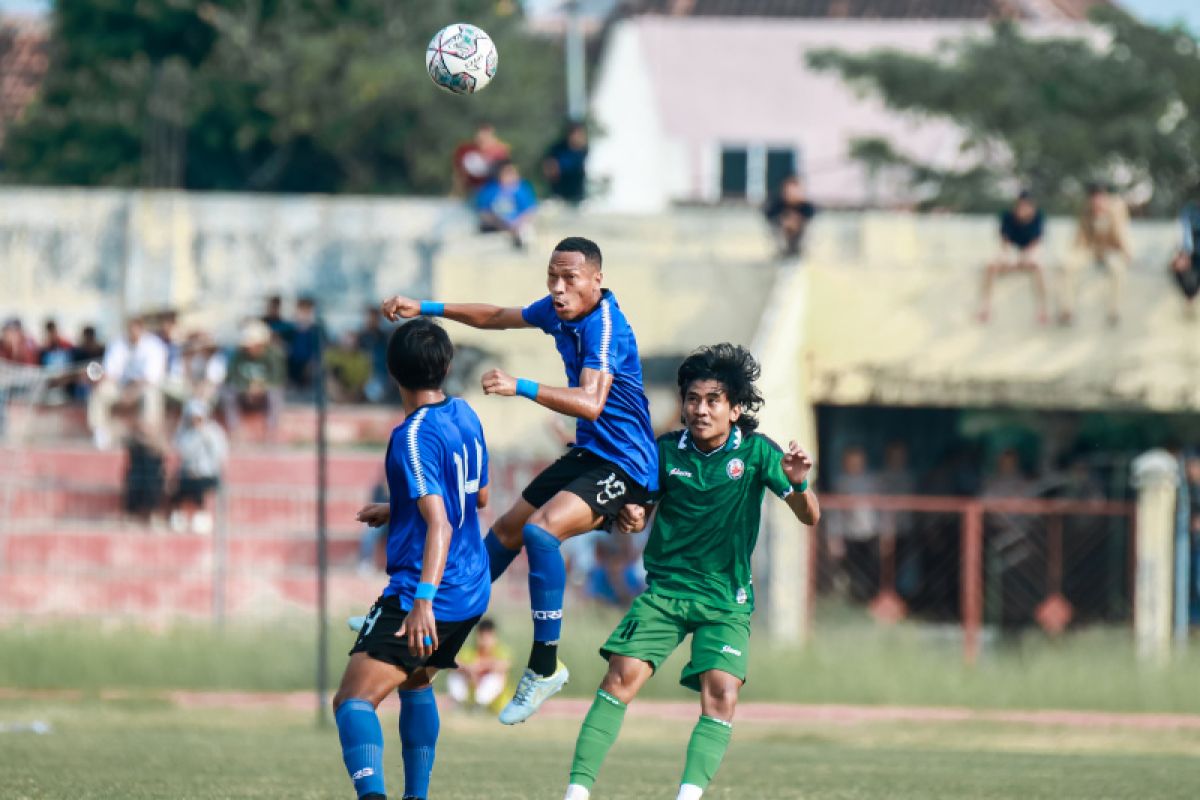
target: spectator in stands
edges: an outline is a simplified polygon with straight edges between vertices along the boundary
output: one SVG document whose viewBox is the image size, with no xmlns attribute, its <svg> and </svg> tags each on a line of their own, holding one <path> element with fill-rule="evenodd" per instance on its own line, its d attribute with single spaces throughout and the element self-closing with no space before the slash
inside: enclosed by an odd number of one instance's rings
<svg viewBox="0 0 1200 800">
<path fill-rule="evenodd" d="M 510 158 L 510 147 L 497 136 L 493 125 L 489 123 L 481 123 L 478 127 L 472 139 L 459 145 L 453 155 L 453 168 L 454 186 L 456 193 L 470 201 L 475 197 L 476 193 L 494 177 L 500 165 Z"/>
<path fill-rule="evenodd" d="M 206 534 L 213 531 L 213 518 L 206 508 L 206 499 L 219 485 L 228 454 L 228 446 L 224 430 L 209 417 L 209 406 L 201 400 L 192 399 L 185 404 L 174 444 L 179 463 L 175 491 L 171 498 L 171 528 L 181 533 L 189 528 L 192 532 Z"/>
<path fill-rule="evenodd" d="M 804 186 L 800 178 L 795 175 L 788 175 L 781 183 L 777 194 L 767 205 L 764 212 L 777 246 L 780 257 L 788 258 L 800 255 L 804 236 L 809 223 L 817 212 L 816 206 L 807 199 Z"/>
<path fill-rule="evenodd" d="M 178 328 L 178 314 L 171 309 L 157 314 L 154 318 L 153 332 L 165 345 L 167 352 L 167 371 L 168 375 L 180 368 L 179 363 L 183 354 L 183 343 L 180 339 L 180 334 Z"/>
<path fill-rule="evenodd" d="M 1185 298 L 1189 315 L 1195 316 L 1195 299 L 1200 292 L 1200 185 L 1193 192 L 1193 198 L 1186 203 L 1180 213 L 1181 247 L 1172 262 L 1172 274 Z"/>
<path fill-rule="evenodd" d="M 267 298 L 265 311 L 261 319 L 271 331 L 277 343 L 286 349 L 291 340 L 294 329 L 293 323 L 282 317 L 283 302 L 281 296 L 273 295 Z"/>
<path fill-rule="evenodd" d="M 88 325 L 81 328 L 81 335 L 71 354 L 71 362 L 86 369 L 94 364 L 98 366 L 103 362 L 106 349 L 104 343 L 100 341 L 95 326 Z M 70 383 L 69 390 L 73 398 L 78 402 L 85 402 L 90 392 L 90 382 L 78 378 Z"/>
<path fill-rule="evenodd" d="M 987 264 L 983 275 L 981 305 L 977 316 L 981 322 L 987 322 L 990 316 L 993 285 L 996 277 L 1014 273 L 1028 273 L 1033 280 L 1038 322 L 1045 325 L 1048 321 L 1047 294 L 1044 270 L 1040 254 L 1044 231 L 1044 216 L 1029 192 L 1021 192 L 1011 208 L 1003 212 L 1000 219 L 1000 250 L 995 259 Z"/>
<path fill-rule="evenodd" d="M 1028 496 L 1034 486 L 1022 469 L 1020 455 L 1015 448 L 1010 447 L 1002 450 L 997 457 L 994 472 L 983 480 L 982 497 L 1019 497 Z"/>
<path fill-rule="evenodd" d="M 589 597 L 619 608 L 627 609 L 635 597 L 645 589 L 644 573 L 640 570 L 641 550 L 630 535 L 599 534 L 595 538 L 595 560 L 588 575 L 587 592 Z"/>
<path fill-rule="evenodd" d="M 371 402 L 380 402 L 390 399 L 398 399 L 395 382 L 391 380 L 387 370 L 386 356 L 389 333 L 382 324 L 383 318 L 378 305 L 369 305 L 364 308 L 364 325 L 355 336 L 357 348 L 368 358 L 370 365 L 370 375 L 363 390 L 366 399 Z"/>
<path fill-rule="evenodd" d="M 1073 322 L 1075 298 L 1079 274 L 1090 264 L 1105 269 L 1109 285 L 1108 320 L 1114 326 L 1120 321 L 1120 301 L 1124 278 L 1132 259 L 1129 231 L 1129 213 L 1124 201 L 1101 184 L 1089 185 L 1087 198 L 1081 210 L 1072 252 L 1063 264 L 1062 283 L 1059 301 L 1059 323 L 1065 325 Z"/>
<path fill-rule="evenodd" d="M 499 168 L 496 177 L 478 192 L 475 202 L 481 232 L 504 232 L 510 235 L 514 248 L 522 249 L 531 234 L 531 226 L 537 206 L 537 200 L 532 186 L 522 178 L 515 164 L 505 161 Z"/>
<path fill-rule="evenodd" d="M 36 366 L 39 361 L 39 350 L 35 341 L 25 333 L 21 319 L 11 318 L 6 321 L 0 334 L 0 359 L 29 366 Z"/>
<path fill-rule="evenodd" d="M 199 400 L 211 411 L 219 401 L 219 393 L 227 374 L 227 358 L 208 334 L 202 331 L 193 331 L 184 340 L 180 347 L 180 355 L 169 368 L 166 384 L 166 393 L 181 406 L 191 400 Z"/>
<path fill-rule="evenodd" d="M 138 518 L 145 524 L 151 524 L 155 513 L 161 509 L 165 492 L 165 449 L 160 428 L 152 426 L 140 417 L 132 422 L 126 442 L 128 460 L 125 482 L 124 505 L 126 512 Z"/>
<path fill-rule="evenodd" d="M 150 437 L 160 436 L 163 416 L 163 385 L 166 374 L 167 349 L 159 338 L 146 330 L 145 321 L 140 317 L 131 317 L 126 324 L 126 337 L 115 340 L 106 350 L 103 362 L 103 376 L 93 388 L 88 400 L 87 416 L 96 446 L 100 449 L 107 449 L 112 443 L 112 421 L 114 412 L 127 413 L 135 410 L 145 431 Z"/>
<path fill-rule="evenodd" d="M 511 691 L 509 683 L 509 672 L 511 664 L 511 654 L 508 648 L 499 640 L 495 624 L 491 619 L 485 618 L 478 623 L 474 636 L 474 644 L 464 647 L 457 656 L 458 669 L 447 673 L 447 692 L 457 705 L 468 710 L 486 710 L 496 714 L 507 702 Z"/>
<path fill-rule="evenodd" d="M 251 320 L 242 329 L 238 348 L 229 363 L 226 382 L 221 392 L 223 415 L 231 435 L 236 435 L 240 427 L 240 415 L 243 410 L 265 412 L 268 435 L 276 431 L 284 400 L 283 396 L 286 372 L 283 354 L 274 343 L 270 329 L 261 320 Z"/>
<path fill-rule="evenodd" d="M 835 591 L 846 593 L 855 600 L 866 600 L 874 593 L 872 577 L 877 563 L 877 540 L 881 527 L 879 514 L 867 498 L 852 508 L 827 514 L 826 534 L 830 558 L 834 563 Z M 866 451 L 861 446 L 852 445 L 843 450 L 840 470 L 831 483 L 834 493 L 850 496 L 879 495 L 881 487 L 878 477 L 869 471 Z"/>
<path fill-rule="evenodd" d="M 562 199 L 572 205 L 579 205 L 586 197 L 586 162 L 588 154 L 588 136 L 586 126 L 580 122 L 571 121 L 567 123 L 562 137 L 549 147 L 542 161 L 543 172 L 548 182 L 551 195 Z"/>
<path fill-rule="evenodd" d="M 908 597 L 915 595 L 921 585 L 921 554 L 919 545 L 910 539 L 915 527 L 913 514 L 905 510 L 881 514 L 881 531 L 897 536 L 897 546 L 896 590 L 903 596 Z M 902 440 L 892 440 L 885 446 L 884 467 L 878 479 L 880 493 L 885 495 L 908 496 L 916 494 L 916 482 L 909 461 L 909 446 Z"/>
<path fill-rule="evenodd" d="M 368 355 L 359 348 L 355 333 L 348 331 L 343 333 L 337 343 L 325 348 L 326 386 L 331 401 L 341 403 L 358 403 L 364 401 L 366 387 L 370 380 L 372 367 Z"/>
<path fill-rule="evenodd" d="M 287 373 L 289 382 L 294 388 L 307 391 L 312 388 L 321 347 L 324 336 L 323 328 L 316 319 L 316 303 L 312 298 L 302 297 L 297 301 L 294 325 L 287 348 Z"/>
<path fill-rule="evenodd" d="M 44 335 L 39 351 L 39 364 L 44 367 L 59 368 L 65 368 L 71 364 L 73 348 L 71 342 L 61 335 L 56 321 L 52 319 L 47 319 L 44 325 Z"/>
</svg>

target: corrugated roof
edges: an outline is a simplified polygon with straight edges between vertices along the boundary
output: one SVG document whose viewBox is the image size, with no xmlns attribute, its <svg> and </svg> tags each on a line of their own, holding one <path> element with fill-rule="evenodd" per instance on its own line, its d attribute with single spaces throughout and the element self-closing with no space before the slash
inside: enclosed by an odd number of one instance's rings
<svg viewBox="0 0 1200 800">
<path fill-rule="evenodd" d="M 628 0 L 622 6 L 626 15 L 654 14 L 676 16 L 772 17 L 826 19 L 894 19 L 898 20 L 963 19 L 977 20 L 1007 18 L 1034 21 L 1083 21 L 1094 6 L 1114 6 L 1114 0 Z"/>
<path fill-rule="evenodd" d="M 14 17 L 0 19 L 0 142 L 2 144 L 7 127 L 19 118 L 36 95 L 48 66 L 48 28 L 42 20 L 35 18 Z"/>
</svg>

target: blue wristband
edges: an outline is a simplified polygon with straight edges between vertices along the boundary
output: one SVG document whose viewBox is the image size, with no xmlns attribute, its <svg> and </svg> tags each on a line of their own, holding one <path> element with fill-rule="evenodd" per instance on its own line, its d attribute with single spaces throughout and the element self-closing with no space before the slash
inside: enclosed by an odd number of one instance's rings
<svg viewBox="0 0 1200 800">
<path fill-rule="evenodd" d="M 536 399 L 539 389 L 539 383 L 528 379 L 521 378 L 517 380 L 516 390 L 516 394 L 532 400 Z"/>
<path fill-rule="evenodd" d="M 437 588 L 434 584 L 422 582 L 418 584 L 414 596 L 414 600 L 428 600 L 432 601 L 435 597 L 437 592 Z"/>
<path fill-rule="evenodd" d="M 807 490 L 809 486 L 809 482 L 805 479 L 799 484 L 792 484 L 792 488 L 797 492 L 802 494 Z"/>
<path fill-rule="evenodd" d="M 420 302 L 420 314 L 424 316 L 437 316 L 439 317 L 444 315 L 444 303 L 425 301 Z"/>
</svg>

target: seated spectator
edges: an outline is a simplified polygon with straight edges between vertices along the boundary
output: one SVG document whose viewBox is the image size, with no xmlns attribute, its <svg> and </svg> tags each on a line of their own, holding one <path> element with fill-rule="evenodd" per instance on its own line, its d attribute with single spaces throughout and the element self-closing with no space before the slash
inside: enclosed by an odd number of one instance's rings
<svg viewBox="0 0 1200 800">
<path fill-rule="evenodd" d="M 463 648 L 457 657 L 459 668 L 447 674 L 447 692 L 457 705 L 470 710 L 485 710 L 496 714 L 507 702 L 511 693 L 509 682 L 509 671 L 511 664 L 511 652 L 499 639 L 494 621 L 486 618 L 479 622 L 475 630 L 474 643 Z"/>
<path fill-rule="evenodd" d="M 981 494 L 984 497 L 1000 498 L 1029 496 L 1033 489 L 1033 483 L 1025 474 L 1021 466 L 1020 453 L 1014 448 L 1010 447 L 1001 451 L 997 457 L 993 473 L 984 479 Z"/>
<path fill-rule="evenodd" d="M 483 187 L 476 197 L 475 205 L 478 213 L 481 232 L 505 232 L 511 237 L 514 248 L 523 248 L 531 233 L 531 226 L 538 202 L 532 186 L 522 178 L 516 166 L 511 162 L 506 162 L 499 168 L 496 178 Z"/>
<path fill-rule="evenodd" d="M 39 348 L 32 338 L 28 336 L 24 330 L 21 320 L 17 318 L 12 318 L 6 321 L 0 334 L 0 358 L 7 361 L 30 366 L 36 366 L 39 362 Z"/>
<path fill-rule="evenodd" d="M 1040 325 L 1048 323 L 1047 295 L 1044 272 L 1040 252 L 1044 229 L 1044 215 L 1028 192 L 1021 192 L 1011 208 L 1003 212 L 1000 221 L 1000 250 L 995 259 L 986 266 L 983 278 L 981 305 L 977 316 L 981 322 L 987 322 L 990 316 L 993 285 L 996 277 L 1013 273 L 1028 273 L 1033 280 L 1037 310 L 1037 319 Z"/>
<path fill-rule="evenodd" d="M 510 158 L 510 147 L 496 135 L 494 126 L 489 123 L 482 123 L 478 127 L 472 139 L 462 143 L 456 149 L 453 155 L 453 175 L 455 192 L 469 201 L 473 199 L 478 191 L 494 177 L 500 165 Z"/>
<path fill-rule="evenodd" d="M 787 177 L 781 182 L 778 195 L 768 203 L 764 213 L 774 235 L 780 257 L 794 257 L 800 255 L 804 236 L 808 225 L 817 212 L 816 206 L 807 199 L 802 181 L 798 176 L 792 175 Z"/>
<path fill-rule="evenodd" d="M 1061 290 L 1059 300 L 1059 322 L 1065 326 L 1073 321 L 1075 298 L 1079 274 L 1090 264 L 1105 269 L 1109 285 L 1108 320 L 1111 325 L 1119 324 L 1121 294 L 1125 275 L 1132 259 L 1129 231 L 1129 214 L 1125 203 L 1105 186 L 1094 184 L 1089 186 L 1087 198 L 1080 212 L 1073 250 L 1063 265 Z"/>
<path fill-rule="evenodd" d="M 124 506 L 126 512 L 141 520 L 143 524 L 151 524 L 155 513 L 161 509 L 165 492 L 165 450 L 160 430 L 147 424 L 145 420 L 139 418 L 132 423 L 126 442 L 128 460 L 125 479 Z"/>
<path fill-rule="evenodd" d="M 285 348 L 290 343 L 294 329 L 293 324 L 284 318 L 282 313 L 283 303 L 282 298 L 278 295 L 273 295 L 267 298 L 265 312 L 261 318 L 271 331 L 277 344 Z"/>
<path fill-rule="evenodd" d="M 169 369 L 166 384 L 166 393 L 181 406 L 194 399 L 203 402 L 210 411 L 218 402 L 220 389 L 227 375 L 227 360 L 225 355 L 206 332 L 196 331 L 189 334 L 180 345 L 179 354 Z"/>
<path fill-rule="evenodd" d="M 272 434 L 276 431 L 284 400 L 283 393 L 286 376 L 284 358 L 278 347 L 273 343 L 271 331 L 259 320 L 252 320 L 243 327 L 237 351 L 229 361 L 226 382 L 221 392 L 222 409 L 225 423 L 232 435 L 236 435 L 240 427 L 240 416 L 242 411 L 260 411 L 265 413 L 268 433 Z"/>
<path fill-rule="evenodd" d="M 209 417 L 209 407 L 204 401 L 193 399 L 185 404 L 174 444 L 179 463 L 175 491 L 171 498 L 171 528 L 177 532 L 182 532 L 190 528 L 193 533 L 211 533 L 213 528 L 212 515 L 205 509 L 207 496 L 217 487 L 228 455 L 228 446 L 224 430 Z"/>
<path fill-rule="evenodd" d="M 366 356 L 370 364 L 370 375 L 363 389 L 366 400 L 374 403 L 398 399 L 395 382 L 390 379 L 387 369 L 386 356 L 389 333 L 382 325 L 383 318 L 378 305 L 367 305 L 364 310 L 364 326 L 355 335 L 356 345 L 359 351 Z"/>
<path fill-rule="evenodd" d="M 345 332 L 335 345 L 327 347 L 325 351 L 326 387 L 332 402 L 343 403 L 359 403 L 365 399 L 365 390 L 370 380 L 372 367 L 368 355 L 359 348 L 356 335 L 352 332 Z"/>
<path fill-rule="evenodd" d="M 1200 186 L 1194 192 L 1197 197 L 1187 202 L 1180 213 L 1181 239 L 1181 247 L 1172 262 L 1172 273 L 1184 297 L 1190 314 L 1195 315 L 1195 298 L 1200 292 L 1200 235 Z"/>
<path fill-rule="evenodd" d="M 586 197 L 586 161 L 588 154 L 588 136 L 585 124 L 578 122 L 569 122 L 561 138 L 550 146 L 543 159 L 543 171 L 549 185 L 551 195 L 562 199 L 572 205 L 579 205 Z"/>
<path fill-rule="evenodd" d="M 88 399 L 87 418 L 96 446 L 100 449 L 107 449 L 112 443 L 112 423 L 114 412 L 136 412 L 149 436 L 160 436 L 163 416 L 163 383 L 165 378 L 167 353 L 164 344 L 155 336 L 147 331 L 142 317 L 133 317 L 126 323 L 126 337 L 114 341 L 106 350 L 103 362 L 103 375 L 93 388 Z"/>
<path fill-rule="evenodd" d="M 315 378 L 316 368 L 325 331 L 316 321 L 316 304 L 312 298 L 303 297 L 297 300 L 295 318 L 287 348 L 287 376 L 292 387 L 304 391 L 311 390 Z"/>
<path fill-rule="evenodd" d="M 71 354 L 71 362 L 86 371 L 84 374 L 99 374 L 106 350 L 104 343 L 100 341 L 95 326 L 88 325 L 81 328 L 81 336 Z M 68 389 L 75 401 L 80 402 L 86 401 L 90 392 L 91 384 L 86 380 L 79 379 L 70 382 Z"/>
<path fill-rule="evenodd" d="M 57 322 L 49 318 L 44 325 L 44 334 L 39 353 L 39 362 L 40 366 L 64 369 L 72 363 L 73 345 L 59 333 Z"/>
</svg>

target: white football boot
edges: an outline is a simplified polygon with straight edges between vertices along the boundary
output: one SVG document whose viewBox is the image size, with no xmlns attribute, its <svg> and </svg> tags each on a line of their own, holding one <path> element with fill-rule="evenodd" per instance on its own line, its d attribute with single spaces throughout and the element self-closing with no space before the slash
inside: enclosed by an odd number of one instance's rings
<svg viewBox="0 0 1200 800">
<path fill-rule="evenodd" d="M 524 722 L 535 713 L 546 700 L 560 691 L 569 679 L 569 672 L 564 664 L 560 661 L 556 672 L 548 677 L 543 677 L 527 668 L 520 680 L 513 698 L 500 712 L 499 721 L 507 726 Z"/>
</svg>

